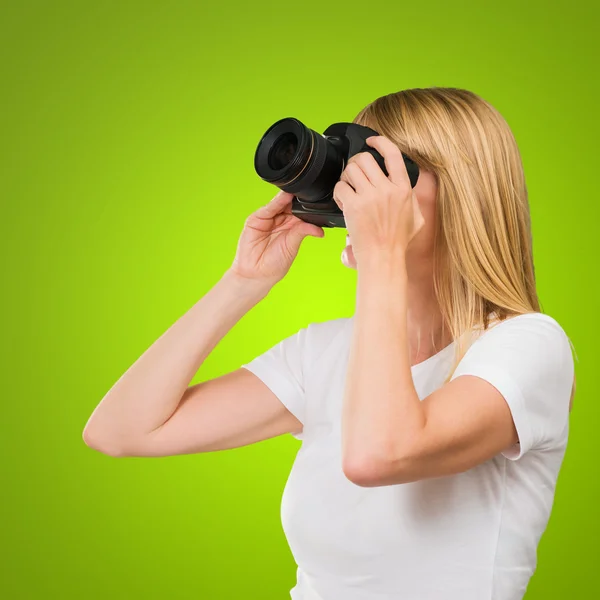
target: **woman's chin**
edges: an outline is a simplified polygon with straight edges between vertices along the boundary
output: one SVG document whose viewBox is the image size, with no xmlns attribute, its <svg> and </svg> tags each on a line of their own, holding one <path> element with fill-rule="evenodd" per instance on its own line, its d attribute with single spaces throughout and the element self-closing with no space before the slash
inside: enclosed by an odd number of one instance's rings
<svg viewBox="0 0 600 600">
<path fill-rule="evenodd" d="M 347 245 L 342 252 L 341 257 L 342 263 L 347 267 L 353 269 L 357 269 L 357 264 L 353 252 L 351 245 Z"/>
</svg>

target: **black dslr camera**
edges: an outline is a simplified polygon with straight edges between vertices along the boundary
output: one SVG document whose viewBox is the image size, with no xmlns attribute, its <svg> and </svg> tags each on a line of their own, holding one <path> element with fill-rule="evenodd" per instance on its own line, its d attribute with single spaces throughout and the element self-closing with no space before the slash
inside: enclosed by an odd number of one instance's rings
<svg viewBox="0 0 600 600">
<path fill-rule="evenodd" d="M 341 122 L 330 125 L 322 135 L 307 127 L 296 118 L 283 118 L 271 125 L 259 142 L 254 159 L 255 170 L 262 179 L 295 196 L 292 200 L 292 213 L 304 221 L 323 227 L 346 227 L 343 214 L 333 198 L 333 190 L 351 156 L 361 152 L 368 152 L 373 156 L 386 176 L 388 176 L 383 157 L 364 140 L 379 133 L 370 128 L 356 124 Z M 416 185 L 419 174 L 418 166 L 403 153 L 404 161 L 412 187 Z"/>
</svg>

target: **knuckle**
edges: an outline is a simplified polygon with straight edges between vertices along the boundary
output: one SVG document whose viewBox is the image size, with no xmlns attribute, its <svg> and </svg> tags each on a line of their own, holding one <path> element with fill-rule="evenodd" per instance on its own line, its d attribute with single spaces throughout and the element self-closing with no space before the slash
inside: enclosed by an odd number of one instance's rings
<svg viewBox="0 0 600 600">
<path fill-rule="evenodd" d="M 360 165 L 364 165 L 364 159 L 362 151 L 361 153 L 356 154 L 354 157 L 354 162 L 353 164 L 357 167 Z"/>
<path fill-rule="evenodd" d="M 395 193 L 400 195 L 403 198 L 410 198 L 410 186 L 408 186 L 402 183 L 402 184 L 396 186 L 396 190 Z"/>
<path fill-rule="evenodd" d="M 364 166 L 366 164 L 365 161 L 365 154 L 366 153 L 362 152 L 357 154 L 353 157 L 356 164 L 356 166 L 360 165 Z"/>
</svg>

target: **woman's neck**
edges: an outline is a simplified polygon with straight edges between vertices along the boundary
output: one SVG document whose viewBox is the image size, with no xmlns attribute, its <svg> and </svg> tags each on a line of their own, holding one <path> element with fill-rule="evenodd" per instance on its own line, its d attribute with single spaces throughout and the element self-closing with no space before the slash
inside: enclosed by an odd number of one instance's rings
<svg viewBox="0 0 600 600">
<path fill-rule="evenodd" d="M 412 365 L 422 362 L 446 347 L 452 340 L 448 332 L 444 330 L 442 314 L 434 292 L 433 275 L 433 261 L 420 260 L 422 261 L 410 261 L 407 265 L 408 284 L 407 295 L 408 300 L 407 317 L 407 325 L 409 348 Z"/>
</svg>

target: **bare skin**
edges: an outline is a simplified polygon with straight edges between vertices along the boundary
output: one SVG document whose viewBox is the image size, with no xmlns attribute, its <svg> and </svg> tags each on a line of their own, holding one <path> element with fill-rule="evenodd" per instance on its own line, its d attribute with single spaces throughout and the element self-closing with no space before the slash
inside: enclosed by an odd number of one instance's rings
<svg viewBox="0 0 600 600">
<path fill-rule="evenodd" d="M 421 169 L 418 181 L 414 189 L 424 221 L 424 225 L 411 242 L 406 257 L 408 276 L 408 325 L 409 343 L 411 350 L 411 363 L 416 364 L 425 360 L 441 348 L 450 343 L 451 339 L 442 339 L 442 316 L 435 298 L 433 286 L 433 254 L 435 231 L 437 184 L 434 174 Z M 350 236 L 346 235 L 346 245 L 341 254 L 341 262 L 349 268 L 357 270 L 357 264 L 353 254 Z"/>
<path fill-rule="evenodd" d="M 301 429 L 302 425 L 282 404 L 269 388 L 251 372 L 242 368 L 213 379 L 190 386 L 191 381 L 206 358 L 219 342 L 250 309 L 267 296 L 271 288 L 286 275 L 298 252 L 302 240 L 308 235 L 323 237 L 325 232 L 319 227 L 306 223 L 291 213 L 291 194 L 279 192 L 271 201 L 248 217 L 241 234 L 233 263 L 216 285 L 149 347 L 110 389 L 93 412 L 83 430 L 83 439 L 88 446 L 110 456 L 162 456 L 197 453 L 238 447 Z"/>
<path fill-rule="evenodd" d="M 111 456 L 162 456 L 197 453 L 239 447 L 287 433 L 301 431 L 302 425 L 263 382 L 252 373 L 242 368 L 213 379 L 190 386 L 191 381 L 206 358 L 219 342 L 250 309 L 267 296 L 271 288 L 286 275 L 306 235 L 324 237 L 322 228 L 304 222 L 291 213 L 291 194 L 279 192 L 270 202 L 248 217 L 241 234 L 233 263 L 216 285 L 144 352 L 110 389 L 93 412 L 84 428 L 83 439 L 88 446 Z M 434 352 L 430 342 L 432 330 L 440 326 L 431 316 L 435 314 L 431 284 L 436 185 L 433 174 L 422 171 L 415 189 L 426 224 L 411 244 L 409 323 L 411 348 L 421 348 L 411 356 L 414 363 L 424 360 Z M 357 269 L 349 244 L 341 257 L 347 267 Z"/>
<path fill-rule="evenodd" d="M 270 202 L 248 217 L 240 237 L 235 258 L 232 265 L 214 287 L 152 344 L 110 389 L 90 416 L 83 432 L 83 439 L 88 446 L 111 456 L 163 456 L 207 452 L 243 446 L 287 433 L 301 431 L 303 425 L 283 405 L 270 389 L 254 374 L 243 368 L 191 386 L 191 381 L 207 357 L 219 342 L 250 309 L 267 296 L 271 288 L 286 275 L 306 234 L 322 238 L 325 232 L 319 227 L 303 222 L 291 213 L 291 195 L 280 191 Z M 437 184 L 433 174 L 422 171 L 415 189 L 425 224 L 412 241 L 407 254 L 408 332 L 411 365 L 425 360 L 451 340 L 440 340 L 441 317 L 433 295 L 433 246 Z M 342 255 L 343 265 L 357 269 L 349 239 Z"/>
</svg>

